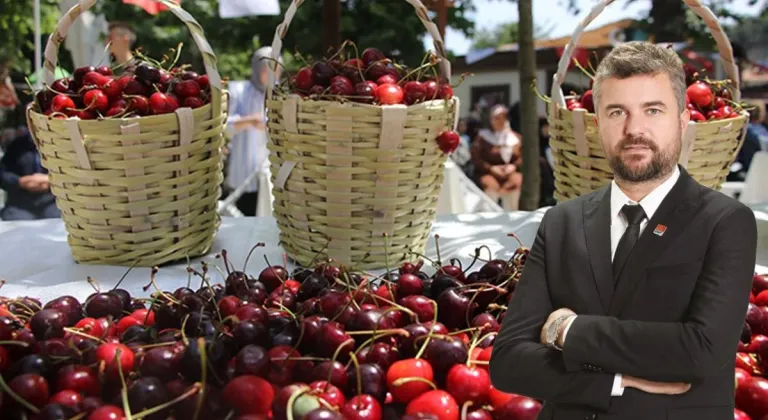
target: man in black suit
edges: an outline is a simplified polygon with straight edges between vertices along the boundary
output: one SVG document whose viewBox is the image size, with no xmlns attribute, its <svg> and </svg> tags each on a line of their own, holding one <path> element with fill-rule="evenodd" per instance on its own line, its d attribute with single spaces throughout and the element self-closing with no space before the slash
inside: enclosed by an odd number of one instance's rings
<svg viewBox="0 0 768 420">
<path fill-rule="evenodd" d="M 734 361 L 748 303 L 756 254 L 756 224 L 753 212 L 745 206 L 696 182 L 677 162 L 681 153 L 682 135 L 689 120 L 682 63 L 673 50 L 647 43 L 632 42 L 616 47 L 598 66 L 594 87 L 600 138 L 615 179 L 611 184 L 592 193 L 555 206 L 545 214 L 496 341 L 489 367 L 494 386 L 504 392 L 521 394 L 546 401 L 538 419 L 572 420 L 597 419 L 628 420 L 733 420 L 734 411 Z"/>
</svg>

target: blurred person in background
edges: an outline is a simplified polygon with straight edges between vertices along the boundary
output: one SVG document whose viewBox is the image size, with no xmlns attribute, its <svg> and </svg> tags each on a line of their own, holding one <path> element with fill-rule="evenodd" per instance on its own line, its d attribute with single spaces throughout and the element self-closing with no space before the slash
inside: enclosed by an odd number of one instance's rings
<svg viewBox="0 0 768 420">
<path fill-rule="evenodd" d="M 265 101 L 266 91 L 269 81 L 268 65 L 271 63 L 272 47 L 262 47 L 256 51 L 252 57 L 252 73 L 250 82 L 230 107 L 228 129 L 232 139 L 229 145 L 228 161 L 226 179 L 227 186 L 234 190 L 244 183 L 252 173 L 262 170 L 269 165 L 267 143 Z M 258 198 L 258 180 L 254 179 L 247 186 L 244 193 L 236 201 L 237 208 L 246 216 L 255 216 Z M 275 80 L 279 80 L 280 66 Z"/>
<path fill-rule="evenodd" d="M 539 137 L 540 155 L 539 159 L 540 167 L 540 207 L 552 206 L 556 204 L 554 197 L 554 179 L 552 155 L 549 143 L 550 139 L 548 119 L 543 117 L 539 119 Z"/>
<path fill-rule="evenodd" d="M 503 208 L 508 211 L 514 211 L 518 209 L 522 176 L 521 171 L 522 157 L 521 150 L 522 144 L 520 135 L 511 129 L 508 117 L 509 111 L 504 105 L 496 105 L 490 111 L 489 118 L 490 128 L 480 130 L 471 147 L 471 152 L 475 178 L 477 183 L 484 192 L 495 201 L 501 199 Z"/>
<path fill-rule="evenodd" d="M 471 141 L 467 131 L 468 129 L 468 123 L 466 118 L 461 118 L 458 123 L 457 130 L 460 136 L 460 142 L 456 151 L 450 155 L 452 160 L 463 170 L 470 161 L 471 161 L 470 146 Z"/>
<path fill-rule="evenodd" d="M 51 192 L 48 177 L 48 171 L 41 165 L 39 153 L 29 132 L 28 132 L 11 140 L 5 149 L 5 153 L 0 161 L 0 187 L 8 193 L 5 205 L 0 211 L 0 220 L 32 220 L 52 218 L 59 218 L 61 214 L 55 203 L 55 198 Z"/>
<path fill-rule="evenodd" d="M 750 120 L 746 128 L 746 133 L 743 144 L 735 160 L 727 177 L 727 181 L 739 182 L 745 180 L 755 154 L 762 150 L 766 150 L 764 141 L 768 141 L 766 137 L 768 131 L 762 124 L 766 121 L 765 110 L 765 105 L 763 102 L 754 100 L 747 100 Z"/>
<path fill-rule="evenodd" d="M 108 28 L 107 43 L 109 43 L 109 49 L 115 64 L 119 66 L 123 66 L 133 60 L 134 56 L 132 49 L 136 41 L 136 34 L 129 24 L 122 22 L 112 22 Z"/>
</svg>

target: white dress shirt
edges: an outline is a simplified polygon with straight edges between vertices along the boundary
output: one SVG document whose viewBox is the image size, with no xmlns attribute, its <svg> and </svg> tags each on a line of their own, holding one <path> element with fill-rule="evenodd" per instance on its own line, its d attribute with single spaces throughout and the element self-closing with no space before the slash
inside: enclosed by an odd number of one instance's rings
<svg viewBox="0 0 768 420">
<path fill-rule="evenodd" d="M 621 212 L 624 205 L 635 205 L 639 204 L 644 210 L 646 217 L 641 223 L 640 230 L 641 235 L 648 223 L 661 204 L 664 199 L 675 185 L 680 175 L 680 169 L 676 166 L 672 175 L 647 195 L 638 203 L 631 200 L 626 195 L 618 186 L 614 180 L 611 184 L 611 255 L 613 260 L 618 244 L 628 225 L 628 223 Z M 622 396 L 625 388 L 621 386 L 622 381 L 622 374 L 616 374 L 614 380 L 611 396 Z M 572 317 L 569 321 L 563 333 L 563 342 L 571 325 L 576 317 Z"/>
</svg>

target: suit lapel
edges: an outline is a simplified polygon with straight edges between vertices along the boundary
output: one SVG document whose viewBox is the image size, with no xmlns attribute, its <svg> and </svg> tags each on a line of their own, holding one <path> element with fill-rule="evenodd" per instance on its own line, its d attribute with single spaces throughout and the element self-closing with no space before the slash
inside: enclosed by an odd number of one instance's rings
<svg viewBox="0 0 768 420">
<path fill-rule="evenodd" d="M 681 168 L 680 178 L 665 198 L 646 226 L 626 262 L 616 286 L 615 292 L 609 308 L 609 316 L 619 316 L 639 284 L 645 280 L 645 270 L 685 229 L 687 225 L 692 219 L 694 213 L 698 207 L 699 197 L 699 190 L 697 182 Z M 659 225 L 665 226 L 666 230 L 660 235 L 654 232 Z"/>
<path fill-rule="evenodd" d="M 583 219 L 585 236 L 590 263 L 603 310 L 607 313 L 614 293 L 614 282 L 612 274 L 611 257 L 611 240 L 610 233 L 611 223 L 610 184 L 589 200 L 585 201 L 583 207 Z"/>
</svg>

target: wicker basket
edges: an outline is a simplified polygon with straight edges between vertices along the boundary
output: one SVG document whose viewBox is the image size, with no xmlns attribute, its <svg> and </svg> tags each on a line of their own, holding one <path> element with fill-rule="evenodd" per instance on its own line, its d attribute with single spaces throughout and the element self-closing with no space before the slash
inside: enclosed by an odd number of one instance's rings
<svg viewBox="0 0 768 420">
<path fill-rule="evenodd" d="M 211 247 L 220 222 L 217 210 L 223 166 L 221 149 L 224 142 L 227 100 L 216 66 L 216 59 L 198 23 L 174 2 L 159 0 L 186 24 L 203 56 L 212 91 L 211 103 L 197 109 L 181 108 L 171 114 L 134 118 L 97 120 L 53 119 L 28 108 L 27 115 L 30 130 L 41 154 L 41 162 L 49 172 L 49 180 L 68 233 L 68 240 L 75 262 L 92 264 L 152 266 L 205 254 Z M 45 79 L 48 84 L 53 82 L 57 51 L 73 21 L 95 4 L 96 0 L 85 0 L 74 6 L 61 18 L 45 49 Z"/>
<path fill-rule="evenodd" d="M 613 0 L 601 0 L 576 29 L 560 60 L 558 70 L 554 77 L 551 101 L 548 112 L 551 136 L 550 143 L 554 158 L 555 198 L 562 201 L 588 193 L 603 186 L 614 177 L 603 152 L 594 115 L 582 110 L 569 111 L 566 106 L 566 99 L 561 88 L 574 51 L 584 30 Z M 690 123 L 683 137 L 683 146 L 679 163 L 701 184 L 716 189 L 721 186 L 729 172 L 730 166 L 743 143 L 748 114 L 744 110 L 738 118 Z M 696 0 L 683 0 L 692 10 L 707 23 L 716 41 L 728 77 L 733 83 L 731 87 L 736 101 L 740 100 L 739 73 L 734 60 L 732 49 L 726 35 L 712 11 Z"/>
<path fill-rule="evenodd" d="M 409 251 L 423 253 L 434 220 L 439 193 L 442 186 L 446 156 L 437 147 L 436 138 L 444 130 L 455 129 L 459 108 L 458 99 L 428 101 L 414 105 L 377 106 L 357 103 L 305 100 L 296 95 L 274 95 L 270 88 L 267 97 L 270 161 L 273 180 L 274 212 L 280 231 L 280 240 L 288 255 L 300 264 L 306 264 L 318 257 L 326 257 L 361 268 L 379 268 L 414 258 Z M 429 20 L 426 7 L 418 0 L 408 0 L 435 41 L 436 54 L 440 55 L 440 73 L 450 81 L 450 64 L 445 58 L 443 43 L 436 26 Z M 284 21 L 277 28 L 273 45 L 274 63 L 279 55 L 284 36 L 297 7 L 304 1 L 294 0 L 286 12 Z M 275 63 L 270 76 L 274 82 Z"/>
</svg>

